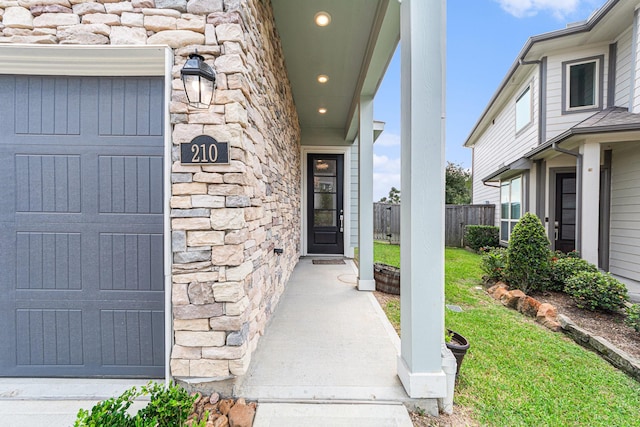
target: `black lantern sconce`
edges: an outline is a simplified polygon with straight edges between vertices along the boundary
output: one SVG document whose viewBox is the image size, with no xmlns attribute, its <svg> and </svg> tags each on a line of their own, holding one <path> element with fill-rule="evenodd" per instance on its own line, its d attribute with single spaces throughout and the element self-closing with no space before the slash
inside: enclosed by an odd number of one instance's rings
<svg viewBox="0 0 640 427">
<path fill-rule="evenodd" d="M 216 77 L 214 70 L 204 61 L 204 57 L 200 55 L 196 52 L 189 55 L 189 58 L 181 70 L 181 77 L 183 82 L 189 105 L 196 108 L 204 109 L 208 108 L 211 103 L 213 97 Z"/>
</svg>

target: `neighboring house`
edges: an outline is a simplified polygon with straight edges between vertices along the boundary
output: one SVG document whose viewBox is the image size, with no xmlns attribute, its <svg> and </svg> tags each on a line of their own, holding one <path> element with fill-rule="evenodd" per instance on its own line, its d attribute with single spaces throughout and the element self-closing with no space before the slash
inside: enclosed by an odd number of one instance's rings
<svg viewBox="0 0 640 427">
<path fill-rule="evenodd" d="M 640 37 L 638 2 L 630 0 L 610 0 L 587 20 L 557 31 L 530 37 L 464 144 L 473 149 L 473 203 L 493 203 L 501 207 L 497 212 L 496 223 L 500 228 L 500 240 L 506 243 L 516 222 L 527 211 L 535 213 L 543 222 L 553 249 L 564 251 L 578 250 L 585 259 L 612 273 L 628 280 L 640 281 Z"/>
<path fill-rule="evenodd" d="M 403 24 L 400 3 L 394 0 L 305 1 L 293 0 L 137 0 L 127 1 L 23 0 L 0 2 L 0 249 L 0 377 L 167 377 L 225 379 L 243 375 L 300 255 L 327 254 L 352 257 L 356 246 L 360 248 L 359 288 L 373 289 L 372 180 L 374 133 L 381 131 L 373 122 L 373 97 L 399 41 L 401 30 L 413 41 L 403 61 L 433 68 L 432 94 L 410 91 L 413 80 L 422 82 L 424 69 L 405 67 L 405 114 L 421 118 L 409 122 L 408 132 L 440 138 L 441 1 L 402 2 Z M 405 337 L 399 369 L 412 397 L 443 397 L 446 393 L 441 361 L 443 287 L 420 285 L 423 298 L 436 302 L 426 313 L 416 311 L 415 344 Z M 190 106 L 180 76 L 187 58 L 197 51 L 218 75 L 212 104 Z M 213 145 L 189 144 L 199 137 L 228 144 L 229 164 L 212 164 Z M 422 267 L 443 273 L 442 257 L 427 255 L 427 262 L 413 263 L 417 278 Z M 439 175 L 441 143 L 431 144 L 433 166 L 415 168 Z M 437 219 L 424 221 L 434 240 L 440 238 Z M 428 31 L 411 32 L 412 24 L 433 19 Z M 438 215 L 438 191 L 428 207 Z M 425 116 L 424 104 L 439 106 Z M 436 132 L 423 131 L 426 122 L 434 125 Z"/>
</svg>

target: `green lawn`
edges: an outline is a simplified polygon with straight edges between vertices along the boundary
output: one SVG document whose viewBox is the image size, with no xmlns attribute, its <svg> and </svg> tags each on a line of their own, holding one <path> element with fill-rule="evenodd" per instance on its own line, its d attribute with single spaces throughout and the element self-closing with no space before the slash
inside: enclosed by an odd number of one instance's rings
<svg viewBox="0 0 640 427">
<path fill-rule="evenodd" d="M 471 347 L 465 359 L 456 389 L 455 403 L 472 409 L 473 415 L 481 425 L 502 426 L 640 426 L 640 384 L 614 368 L 595 354 L 584 349 L 560 333 L 554 333 L 495 301 L 481 289 L 476 289 L 480 284 L 479 256 L 461 249 L 447 248 L 445 254 L 445 302 L 460 305 L 464 310 L 461 314 L 446 310 L 446 325 L 470 339 Z M 381 244 L 375 244 L 375 260 L 379 261 L 378 251 L 382 248 L 387 258 L 389 249 L 395 248 L 399 256 L 399 247 Z M 389 306 L 391 320 L 399 322 L 399 309 Z"/>
</svg>

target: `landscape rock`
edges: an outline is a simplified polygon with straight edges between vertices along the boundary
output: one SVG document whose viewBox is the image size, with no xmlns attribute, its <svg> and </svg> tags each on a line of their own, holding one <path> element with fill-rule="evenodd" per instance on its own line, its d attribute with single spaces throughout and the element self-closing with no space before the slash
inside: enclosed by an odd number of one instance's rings
<svg viewBox="0 0 640 427">
<path fill-rule="evenodd" d="M 230 410 L 228 414 L 229 421 L 230 427 L 252 427 L 253 421 L 255 414 L 255 410 L 251 407 L 247 405 L 239 399 L 236 403 Z"/>
<path fill-rule="evenodd" d="M 536 317 L 541 304 L 539 301 L 529 296 L 525 296 L 524 298 L 520 299 L 517 306 L 517 310 L 523 314 L 532 317 Z"/>
<path fill-rule="evenodd" d="M 227 415 L 234 404 L 234 403 L 233 399 L 224 399 L 219 402 L 218 407 L 219 412 L 223 415 Z"/>
<path fill-rule="evenodd" d="M 503 295 L 500 299 L 504 305 L 508 307 L 513 309 L 517 309 L 518 304 L 520 300 L 526 297 L 526 294 L 522 291 L 518 289 L 510 291 Z"/>
</svg>

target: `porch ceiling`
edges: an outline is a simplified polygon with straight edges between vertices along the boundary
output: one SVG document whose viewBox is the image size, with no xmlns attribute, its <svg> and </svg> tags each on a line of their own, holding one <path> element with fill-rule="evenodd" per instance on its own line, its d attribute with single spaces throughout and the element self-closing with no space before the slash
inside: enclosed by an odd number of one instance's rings
<svg viewBox="0 0 640 427">
<path fill-rule="evenodd" d="M 317 0 L 311 1 L 289 0 L 272 0 L 277 29 L 281 39 L 287 69 L 301 126 L 305 134 L 327 134 L 328 130 L 343 137 L 347 141 L 354 138 L 357 131 L 357 105 L 361 95 L 374 96 L 399 40 L 399 3 L 395 0 Z M 318 12 L 328 12 L 332 18 L 330 24 L 324 27 L 315 25 L 314 18 Z M 324 84 L 318 82 L 318 75 L 328 75 L 328 81 Z M 325 108 L 327 113 L 319 114 L 319 108 Z"/>
</svg>

